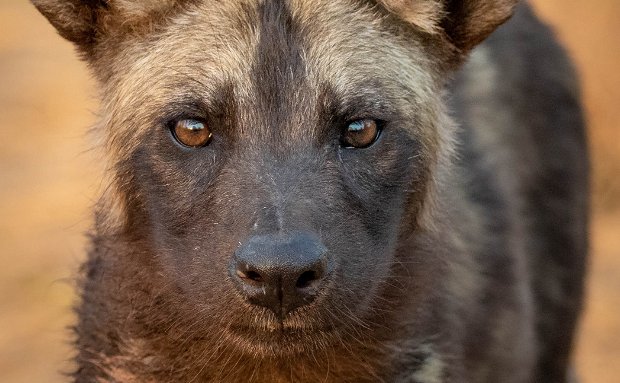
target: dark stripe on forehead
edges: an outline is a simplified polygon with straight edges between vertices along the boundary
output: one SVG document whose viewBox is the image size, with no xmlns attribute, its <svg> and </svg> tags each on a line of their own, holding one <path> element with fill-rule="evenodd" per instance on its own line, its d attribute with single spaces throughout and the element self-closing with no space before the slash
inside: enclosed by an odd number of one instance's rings
<svg viewBox="0 0 620 383">
<path fill-rule="evenodd" d="M 284 131 L 291 127 L 291 120 L 295 111 L 295 101 L 299 101 L 305 74 L 305 69 L 302 55 L 300 31 L 292 17 L 287 0 L 265 0 L 259 7 L 259 26 L 260 36 L 252 72 L 252 76 L 257 94 L 255 102 L 262 123 L 267 124 L 266 128 L 270 131 L 270 135 L 274 132 L 284 133 Z"/>
</svg>

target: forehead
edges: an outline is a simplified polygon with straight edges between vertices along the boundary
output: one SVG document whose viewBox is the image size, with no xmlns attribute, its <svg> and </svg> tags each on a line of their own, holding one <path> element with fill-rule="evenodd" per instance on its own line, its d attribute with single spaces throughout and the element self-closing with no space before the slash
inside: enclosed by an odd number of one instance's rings
<svg viewBox="0 0 620 383">
<path fill-rule="evenodd" d="M 163 27 L 141 39 L 127 41 L 121 51 L 118 75 L 135 78 L 145 76 L 162 85 L 184 78 L 201 79 L 208 84 L 233 82 L 239 96 L 256 94 L 256 89 L 251 89 L 261 75 L 278 75 L 280 81 L 288 77 L 303 76 L 314 84 L 328 83 L 342 93 L 347 93 L 348 88 L 369 82 L 369 75 L 379 83 L 391 83 L 396 78 L 399 84 L 430 83 L 429 75 L 424 70 L 428 65 L 422 48 L 412 41 L 388 32 L 382 15 L 367 2 L 348 0 L 237 0 L 215 1 L 211 0 L 196 3 L 168 20 Z M 188 82 L 187 87 L 206 85 Z M 269 78 L 272 82 L 279 79 Z"/>
<path fill-rule="evenodd" d="M 372 7 L 373 2 L 357 0 L 211 0 L 195 3 L 172 17 L 148 35 L 124 41 L 115 60 L 116 71 L 107 85 L 104 102 L 113 134 L 128 136 L 116 141 L 128 143 L 137 129 L 128 129 L 129 122 L 123 111 L 132 110 L 132 120 L 148 121 L 153 116 L 146 110 L 165 110 L 172 102 L 197 99 L 207 102 L 218 98 L 224 87 L 227 95 L 233 95 L 243 120 L 265 115 L 262 125 L 283 127 L 279 118 L 287 119 L 287 123 L 303 123 L 302 119 L 316 114 L 316 103 L 327 88 L 341 104 L 365 102 L 370 106 L 384 102 L 399 110 L 412 110 L 411 104 L 433 99 L 436 94 L 430 69 L 431 65 L 421 44 L 392 32 L 383 15 Z"/>
</svg>

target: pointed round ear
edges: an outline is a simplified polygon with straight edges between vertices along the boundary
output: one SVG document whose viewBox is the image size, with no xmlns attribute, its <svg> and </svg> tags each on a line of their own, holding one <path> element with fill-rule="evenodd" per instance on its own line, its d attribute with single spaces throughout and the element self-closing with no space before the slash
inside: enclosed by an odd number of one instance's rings
<svg viewBox="0 0 620 383">
<path fill-rule="evenodd" d="M 119 35 L 115 32 L 121 32 L 125 31 L 138 32 L 143 24 L 146 30 L 158 20 L 190 2 L 189 0 L 30 0 L 34 5 L 50 22 L 57 30 L 61 36 L 74 43 L 88 59 L 93 53 L 96 45 L 109 34 Z"/>
<path fill-rule="evenodd" d="M 519 0 L 378 0 L 379 3 L 405 21 L 410 23 L 426 32 L 433 34 L 443 33 L 454 46 L 462 53 L 466 53 L 482 41 L 500 25 L 510 18 Z"/>
<path fill-rule="evenodd" d="M 57 30 L 61 36 L 77 45 L 85 53 L 89 52 L 94 44 L 99 31 L 101 18 L 104 13 L 108 11 L 108 2 L 105 0 L 31 0 L 34 5 L 50 22 Z"/>
</svg>

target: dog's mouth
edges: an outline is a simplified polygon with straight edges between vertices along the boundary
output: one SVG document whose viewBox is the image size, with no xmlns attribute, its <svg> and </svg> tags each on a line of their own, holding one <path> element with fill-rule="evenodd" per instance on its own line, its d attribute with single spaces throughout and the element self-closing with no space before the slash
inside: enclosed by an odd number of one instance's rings
<svg viewBox="0 0 620 383">
<path fill-rule="evenodd" d="M 227 327 L 227 332 L 235 343 L 244 348 L 253 352 L 258 352 L 267 355 L 284 355 L 293 353 L 306 352 L 311 348 L 319 344 L 325 344 L 330 338 L 334 338 L 337 328 L 331 325 L 312 326 L 298 321 L 287 320 L 280 322 L 266 320 L 251 324 L 233 324 Z"/>
<path fill-rule="evenodd" d="M 242 335 L 251 337 L 264 335 L 272 338 L 282 337 L 280 338 L 310 336 L 314 334 L 332 332 L 336 327 L 332 324 L 328 325 L 324 324 L 313 324 L 312 319 L 301 316 L 288 317 L 283 320 L 272 320 L 272 318 L 255 318 L 252 323 L 232 324 L 229 327 L 229 331 Z"/>
</svg>

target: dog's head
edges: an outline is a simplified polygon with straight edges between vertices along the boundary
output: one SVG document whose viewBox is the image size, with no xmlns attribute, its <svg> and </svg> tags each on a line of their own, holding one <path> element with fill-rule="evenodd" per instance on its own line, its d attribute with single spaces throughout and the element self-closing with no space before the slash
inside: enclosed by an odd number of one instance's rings
<svg viewBox="0 0 620 383">
<path fill-rule="evenodd" d="M 106 219 L 106 230 L 129 237 L 141 256 L 126 262 L 142 262 L 153 270 L 153 279 L 175 291 L 178 306 L 167 309 L 201 324 L 192 328 L 256 352 L 282 352 L 316 345 L 349 335 L 360 338 L 360 333 L 386 319 L 397 307 L 396 288 L 410 297 L 423 296 L 438 278 L 435 258 L 402 249 L 416 231 L 426 231 L 438 174 L 450 150 L 451 133 L 440 96 L 446 77 L 469 50 L 509 17 L 517 0 L 269 0 L 185 1 L 95 0 L 33 0 L 63 36 L 76 44 L 100 81 L 103 101 L 102 126 L 113 175 L 111 197 L 120 208 L 117 220 Z M 398 267 L 406 269 L 407 281 L 394 278 Z"/>
</svg>

